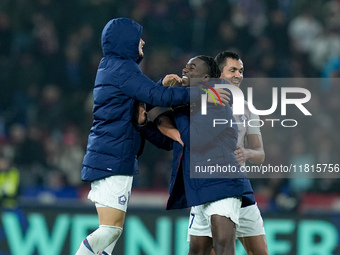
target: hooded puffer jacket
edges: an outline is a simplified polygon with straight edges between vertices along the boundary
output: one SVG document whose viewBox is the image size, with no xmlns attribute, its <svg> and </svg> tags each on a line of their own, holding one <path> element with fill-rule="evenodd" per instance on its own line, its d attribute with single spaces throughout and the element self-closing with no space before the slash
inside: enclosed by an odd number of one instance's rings
<svg viewBox="0 0 340 255">
<path fill-rule="evenodd" d="M 156 106 L 161 106 L 166 107 L 185 104 L 189 103 L 190 99 L 189 88 L 174 88 L 159 86 L 143 74 L 139 66 L 140 58 L 138 48 L 142 33 L 142 26 L 133 20 L 126 18 L 119 18 L 111 20 L 107 23 L 102 32 L 101 44 L 102 42 L 103 57 L 99 65 L 97 72 L 93 94 L 94 99 L 93 116 L 93 122 L 88 139 L 87 151 L 84 157 L 82 171 L 82 181 L 92 181 L 104 178 L 113 175 L 133 175 L 138 173 L 138 165 L 137 156 L 141 143 L 141 137 L 133 125 L 131 120 L 134 112 L 134 107 L 137 101 L 141 101 Z M 198 89 L 196 94 L 191 91 L 191 96 L 200 97 Z"/>
</svg>

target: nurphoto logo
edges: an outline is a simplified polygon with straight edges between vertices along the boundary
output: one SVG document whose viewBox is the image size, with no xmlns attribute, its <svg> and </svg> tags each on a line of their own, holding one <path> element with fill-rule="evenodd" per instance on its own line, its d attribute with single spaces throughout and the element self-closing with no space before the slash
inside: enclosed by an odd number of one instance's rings
<svg viewBox="0 0 340 255">
<path fill-rule="evenodd" d="M 311 95 L 310 91 L 304 88 L 294 87 L 282 87 L 280 92 L 281 92 L 280 104 L 281 108 L 281 116 L 287 116 L 287 105 L 294 105 L 306 116 L 312 116 L 312 115 L 303 104 L 307 103 L 311 99 Z M 232 107 L 233 115 L 244 115 L 244 104 L 245 98 L 243 92 L 240 88 L 233 85 L 227 84 L 215 84 L 215 89 L 210 86 L 208 87 L 216 94 L 216 89 L 223 88 L 229 89 L 231 91 L 233 98 L 233 105 Z M 261 116 L 267 116 L 273 113 L 277 110 L 279 98 L 278 93 L 278 87 L 272 87 L 272 106 L 268 109 L 262 110 L 256 109 L 253 103 L 253 88 L 248 86 L 247 91 L 247 99 L 249 111 L 254 114 Z M 261 127 L 263 126 L 265 121 L 270 122 L 273 128 L 275 122 L 279 121 L 283 127 L 294 127 L 298 124 L 297 120 L 293 119 L 282 119 L 284 120 L 276 119 L 260 119 L 258 126 Z M 201 115 L 207 115 L 207 97 L 202 94 Z M 232 125 L 231 121 L 226 119 L 214 119 L 213 124 L 213 128 L 217 125 L 223 124 L 228 124 Z M 298 98 L 290 98 L 289 94 L 301 95 L 304 97 Z M 252 120 L 249 120 L 248 123 L 244 123 L 244 125 L 253 126 Z M 212 98 L 213 97 L 210 92 L 209 94 Z M 205 88 L 204 91 L 208 92 Z"/>
</svg>

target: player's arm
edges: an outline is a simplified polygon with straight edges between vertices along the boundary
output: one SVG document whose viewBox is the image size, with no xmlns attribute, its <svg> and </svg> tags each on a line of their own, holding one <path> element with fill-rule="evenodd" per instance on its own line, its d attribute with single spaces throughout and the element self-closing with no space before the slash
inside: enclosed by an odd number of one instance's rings
<svg viewBox="0 0 340 255">
<path fill-rule="evenodd" d="M 197 88 L 184 88 L 180 87 L 176 88 L 161 86 L 159 86 L 155 83 L 149 78 L 140 71 L 139 67 L 134 66 L 137 64 L 130 62 L 125 63 L 123 70 L 120 74 L 123 83 L 119 85 L 122 92 L 126 95 L 136 100 L 141 101 L 150 105 L 157 106 L 167 107 L 172 106 L 176 106 L 185 104 L 190 103 L 190 98 L 195 101 L 201 100 L 200 99 L 202 91 Z"/>
<path fill-rule="evenodd" d="M 241 164 L 247 161 L 248 160 L 252 163 L 256 164 L 260 164 L 264 162 L 265 157 L 265 153 L 263 147 L 263 145 L 262 136 L 258 134 L 249 134 L 247 135 L 248 147 L 250 148 L 243 148 L 239 146 L 237 148 L 235 151 L 235 155 L 238 162 Z"/>
<path fill-rule="evenodd" d="M 155 120 L 155 122 L 158 128 L 162 134 L 181 144 L 183 147 L 184 145 L 179 132 L 175 125 L 175 122 L 173 118 L 173 114 L 172 111 L 168 111 L 158 116 Z"/>
<path fill-rule="evenodd" d="M 252 163 L 257 164 L 261 164 L 264 162 L 265 156 L 263 145 L 262 137 L 260 129 L 260 120 L 259 116 L 252 113 L 251 113 L 249 117 L 253 121 L 254 125 L 247 128 L 247 133 L 246 137 L 247 143 L 247 148 L 240 147 L 238 146 L 234 153 L 239 163 L 242 164 L 248 160 Z"/>
</svg>

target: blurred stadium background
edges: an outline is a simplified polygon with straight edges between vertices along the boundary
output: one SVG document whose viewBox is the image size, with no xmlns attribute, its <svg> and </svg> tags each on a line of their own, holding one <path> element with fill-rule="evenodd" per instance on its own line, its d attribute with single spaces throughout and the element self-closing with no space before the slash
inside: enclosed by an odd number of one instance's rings
<svg viewBox="0 0 340 255">
<path fill-rule="evenodd" d="M 340 0 L 188 0 L 134 0 L 119 1 L 107 0 L 0 0 L 0 197 L 1 207 L 0 230 L 0 255 L 74 254 L 82 238 L 98 224 L 94 206 L 85 199 L 90 186 L 80 181 L 81 164 L 91 123 L 92 89 L 97 66 L 101 57 L 100 38 L 101 30 L 108 20 L 123 16 L 133 18 L 144 26 L 145 58 L 141 65 L 143 72 L 156 81 L 168 73 L 181 74 L 181 69 L 192 56 L 203 54 L 214 56 L 222 50 L 235 50 L 240 54 L 245 66 L 245 78 L 287 78 L 301 82 L 291 86 L 305 87 L 312 92 L 312 99 L 306 106 L 314 115 L 308 119 L 293 111 L 292 116 L 300 121 L 297 128 L 270 127 L 267 123 L 262 129 L 266 157 L 265 164 L 278 165 L 299 164 L 339 164 L 340 144 L 339 128 L 340 122 Z M 323 255 L 340 254 L 339 241 L 340 217 L 340 182 L 338 178 L 278 178 L 274 174 L 273 178 L 252 180 L 257 200 L 264 217 L 270 255 Z M 178 255 L 187 254 L 186 233 L 188 210 L 165 212 L 172 152 L 161 151 L 147 143 L 140 161 L 140 174 L 136 176 L 125 228 L 115 254 Z M 254 105 L 259 109 L 267 109 L 271 104 L 271 82 L 256 83 Z M 238 245 L 237 254 L 244 255 L 242 248 Z M 280 119 L 280 112 L 270 117 Z"/>
</svg>

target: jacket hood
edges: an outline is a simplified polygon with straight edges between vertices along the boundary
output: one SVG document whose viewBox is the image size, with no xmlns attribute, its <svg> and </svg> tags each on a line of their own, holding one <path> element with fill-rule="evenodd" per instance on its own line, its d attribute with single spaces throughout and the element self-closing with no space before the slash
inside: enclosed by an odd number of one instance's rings
<svg viewBox="0 0 340 255">
<path fill-rule="evenodd" d="M 102 36 L 101 40 L 103 53 L 104 57 L 111 56 L 116 56 L 124 59 L 128 59 L 136 61 L 139 59 L 139 52 L 138 48 L 143 28 L 140 24 L 131 19 L 127 18 L 117 18 L 109 21 L 104 28 L 102 32 Z"/>
</svg>

